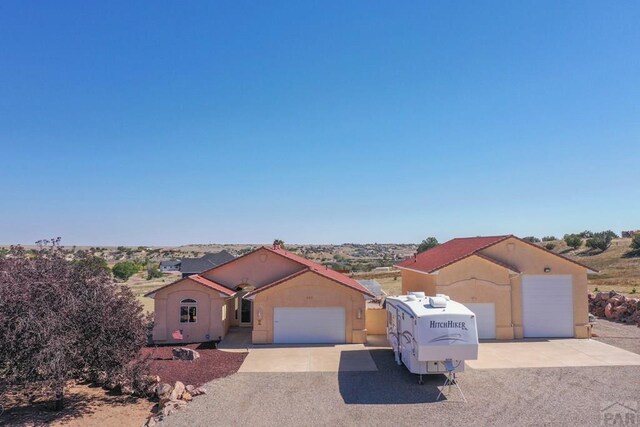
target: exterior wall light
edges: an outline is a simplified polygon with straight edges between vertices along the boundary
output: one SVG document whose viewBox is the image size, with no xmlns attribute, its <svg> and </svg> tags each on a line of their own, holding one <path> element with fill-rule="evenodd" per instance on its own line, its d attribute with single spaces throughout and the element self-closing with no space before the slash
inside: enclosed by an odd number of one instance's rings
<svg viewBox="0 0 640 427">
<path fill-rule="evenodd" d="M 356 315 L 356 317 L 357 319 L 361 319 L 363 313 L 361 308 L 358 308 Z"/>
<path fill-rule="evenodd" d="M 258 320 L 262 320 L 263 317 L 262 308 L 259 308 L 256 314 L 256 316 Z"/>
<path fill-rule="evenodd" d="M 545 273 L 547 273 L 551 272 L 551 268 L 549 267 L 545 267 L 544 270 Z"/>
</svg>

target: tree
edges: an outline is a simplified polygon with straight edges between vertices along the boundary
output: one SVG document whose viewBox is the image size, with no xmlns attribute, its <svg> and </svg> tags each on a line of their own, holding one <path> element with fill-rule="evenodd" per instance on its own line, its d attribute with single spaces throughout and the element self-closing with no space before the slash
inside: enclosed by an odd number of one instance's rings
<svg viewBox="0 0 640 427">
<path fill-rule="evenodd" d="M 550 251 L 554 249 L 556 246 L 556 244 L 552 242 L 548 242 L 544 244 L 544 248 Z"/>
<path fill-rule="evenodd" d="M 579 235 L 575 234 L 565 234 L 564 239 L 564 240 L 567 245 L 575 250 L 582 246 L 583 240 Z"/>
<path fill-rule="evenodd" d="M 597 250 L 604 251 L 610 247 L 612 239 L 612 236 L 608 231 L 603 232 L 593 233 L 592 237 L 586 240 L 586 246 L 592 249 Z"/>
<path fill-rule="evenodd" d="M 559 240 L 555 236 L 551 235 L 549 236 L 545 236 L 541 238 L 542 242 L 549 242 Z"/>
<path fill-rule="evenodd" d="M 522 239 L 524 240 L 532 243 L 536 243 L 540 242 L 540 239 L 536 237 L 532 236 L 527 236 Z"/>
<path fill-rule="evenodd" d="M 11 247 L 10 256 L 0 259 L 0 369 L 3 379 L 0 384 L 16 390 L 31 386 L 45 387 L 55 397 L 56 409 L 62 409 L 66 381 L 74 379 L 90 379 L 106 375 L 110 377 L 129 375 L 131 387 L 142 390 L 147 366 L 137 358 L 146 341 L 148 319 L 143 312 L 143 308 L 129 288 L 115 284 L 106 270 L 92 268 L 90 263 L 68 261 L 56 243 L 48 247 L 49 241 L 42 241 L 42 246 L 30 254 L 21 247 Z"/>
<path fill-rule="evenodd" d="M 429 237 L 425 239 L 418 245 L 417 250 L 417 252 L 420 253 L 432 248 L 433 248 L 439 245 L 439 244 L 438 240 L 434 237 Z"/>
<path fill-rule="evenodd" d="M 634 253 L 636 253 L 640 254 L 640 233 L 637 233 L 633 235 L 631 240 L 630 247 Z"/>
<path fill-rule="evenodd" d="M 147 280 L 150 280 L 155 278 L 159 278 L 163 276 L 163 273 L 161 272 L 156 264 L 148 264 L 147 269 Z"/>
<path fill-rule="evenodd" d="M 589 238 L 593 236 L 593 232 L 589 231 L 590 230 L 586 230 L 582 232 L 577 234 L 579 237 L 584 238 Z"/>
<path fill-rule="evenodd" d="M 283 240 L 279 239 L 275 239 L 273 243 L 273 246 L 278 248 L 285 249 L 285 244 Z"/>
<path fill-rule="evenodd" d="M 103 273 L 111 275 L 111 268 L 110 270 L 105 259 L 97 256 L 91 255 L 88 253 L 83 251 L 78 253 L 76 261 L 74 261 L 76 268 L 81 269 L 88 269 L 92 271 L 97 275 Z"/>
<path fill-rule="evenodd" d="M 126 281 L 133 275 L 139 271 L 139 266 L 135 263 L 131 261 L 122 261 L 117 263 L 113 266 L 112 271 L 115 277 L 121 280 Z"/>
</svg>

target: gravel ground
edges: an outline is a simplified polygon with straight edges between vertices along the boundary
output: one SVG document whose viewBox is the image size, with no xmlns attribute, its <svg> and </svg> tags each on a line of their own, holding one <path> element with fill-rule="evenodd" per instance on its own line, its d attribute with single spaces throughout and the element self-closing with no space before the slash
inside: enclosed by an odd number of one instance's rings
<svg viewBox="0 0 640 427">
<path fill-rule="evenodd" d="M 594 339 L 638 354 L 640 354 L 640 328 L 636 325 L 616 323 L 609 320 L 600 318 L 596 322 L 592 332 L 598 336 Z"/>
<path fill-rule="evenodd" d="M 534 425 L 568 426 L 601 425 L 600 409 L 611 401 L 639 401 L 640 367 L 614 367 L 477 370 L 469 369 L 459 376 L 459 382 L 468 400 L 468 404 L 460 403 L 457 393 L 451 394 L 451 401 L 434 402 L 443 376 L 429 376 L 422 386 L 417 384 L 417 377 L 411 374 L 402 366 L 396 366 L 390 350 L 371 350 L 371 354 L 378 367 L 378 372 L 309 373 L 239 373 L 207 384 L 209 394 L 195 399 L 185 410 L 169 417 L 162 426 L 190 426 L 247 424 L 254 425 L 407 425 L 411 424 L 448 425 Z M 628 329 L 623 325 L 600 321 L 598 327 L 603 341 L 627 345 L 640 337 L 640 328 Z"/>
</svg>

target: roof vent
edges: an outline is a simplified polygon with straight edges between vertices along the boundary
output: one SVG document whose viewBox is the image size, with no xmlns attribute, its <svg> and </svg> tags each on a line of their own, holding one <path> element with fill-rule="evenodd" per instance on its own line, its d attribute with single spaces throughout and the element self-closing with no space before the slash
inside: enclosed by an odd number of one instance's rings
<svg viewBox="0 0 640 427">
<path fill-rule="evenodd" d="M 416 296 L 412 294 L 408 294 L 406 297 L 408 302 L 409 301 L 416 301 L 417 299 L 417 297 Z"/>
<path fill-rule="evenodd" d="M 450 299 L 450 297 L 448 295 L 444 294 L 436 294 L 436 297 L 440 297 L 446 299 L 448 302 Z"/>
<path fill-rule="evenodd" d="M 429 303 L 432 307 L 437 308 L 445 308 L 447 305 L 447 299 L 443 297 L 437 296 L 435 297 L 429 297 Z"/>
<path fill-rule="evenodd" d="M 409 295 L 413 295 L 418 299 L 424 299 L 426 295 L 425 294 L 424 292 L 410 292 Z"/>
</svg>

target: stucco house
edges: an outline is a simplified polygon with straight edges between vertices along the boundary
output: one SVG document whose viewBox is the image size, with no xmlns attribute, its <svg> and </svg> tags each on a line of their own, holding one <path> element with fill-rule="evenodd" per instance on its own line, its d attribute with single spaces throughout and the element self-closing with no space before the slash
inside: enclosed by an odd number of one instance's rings
<svg viewBox="0 0 640 427">
<path fill-rule="evenodd" d="M 153 339 L 158 343 L 195 342 L 222 339 L 231 326 L 251 328 L 253 343 L 366 343 L 366 329 L 365 325 L 366 307 L 365 298 L 373 296 L 368 290 L 354 279 L 280 248 L 263 246 L 249 253 L 199 273 L 181 279 L 151 292 L 145 296 L 153 298 L 155 305 Z"/>
<path fill-rule="evenodd" d="M 512 235 L 482 237 L 456 238 L 405 260 L 396 265 L 401 271 L 403 292 L 422 291 L 429 295 L 444 294 L 466 305 L 476 313 L 479 336 L 486 339 L 507 339 L 537 337 L 589 337 L 587 274 L 598 271 Z"/>
</svg>

